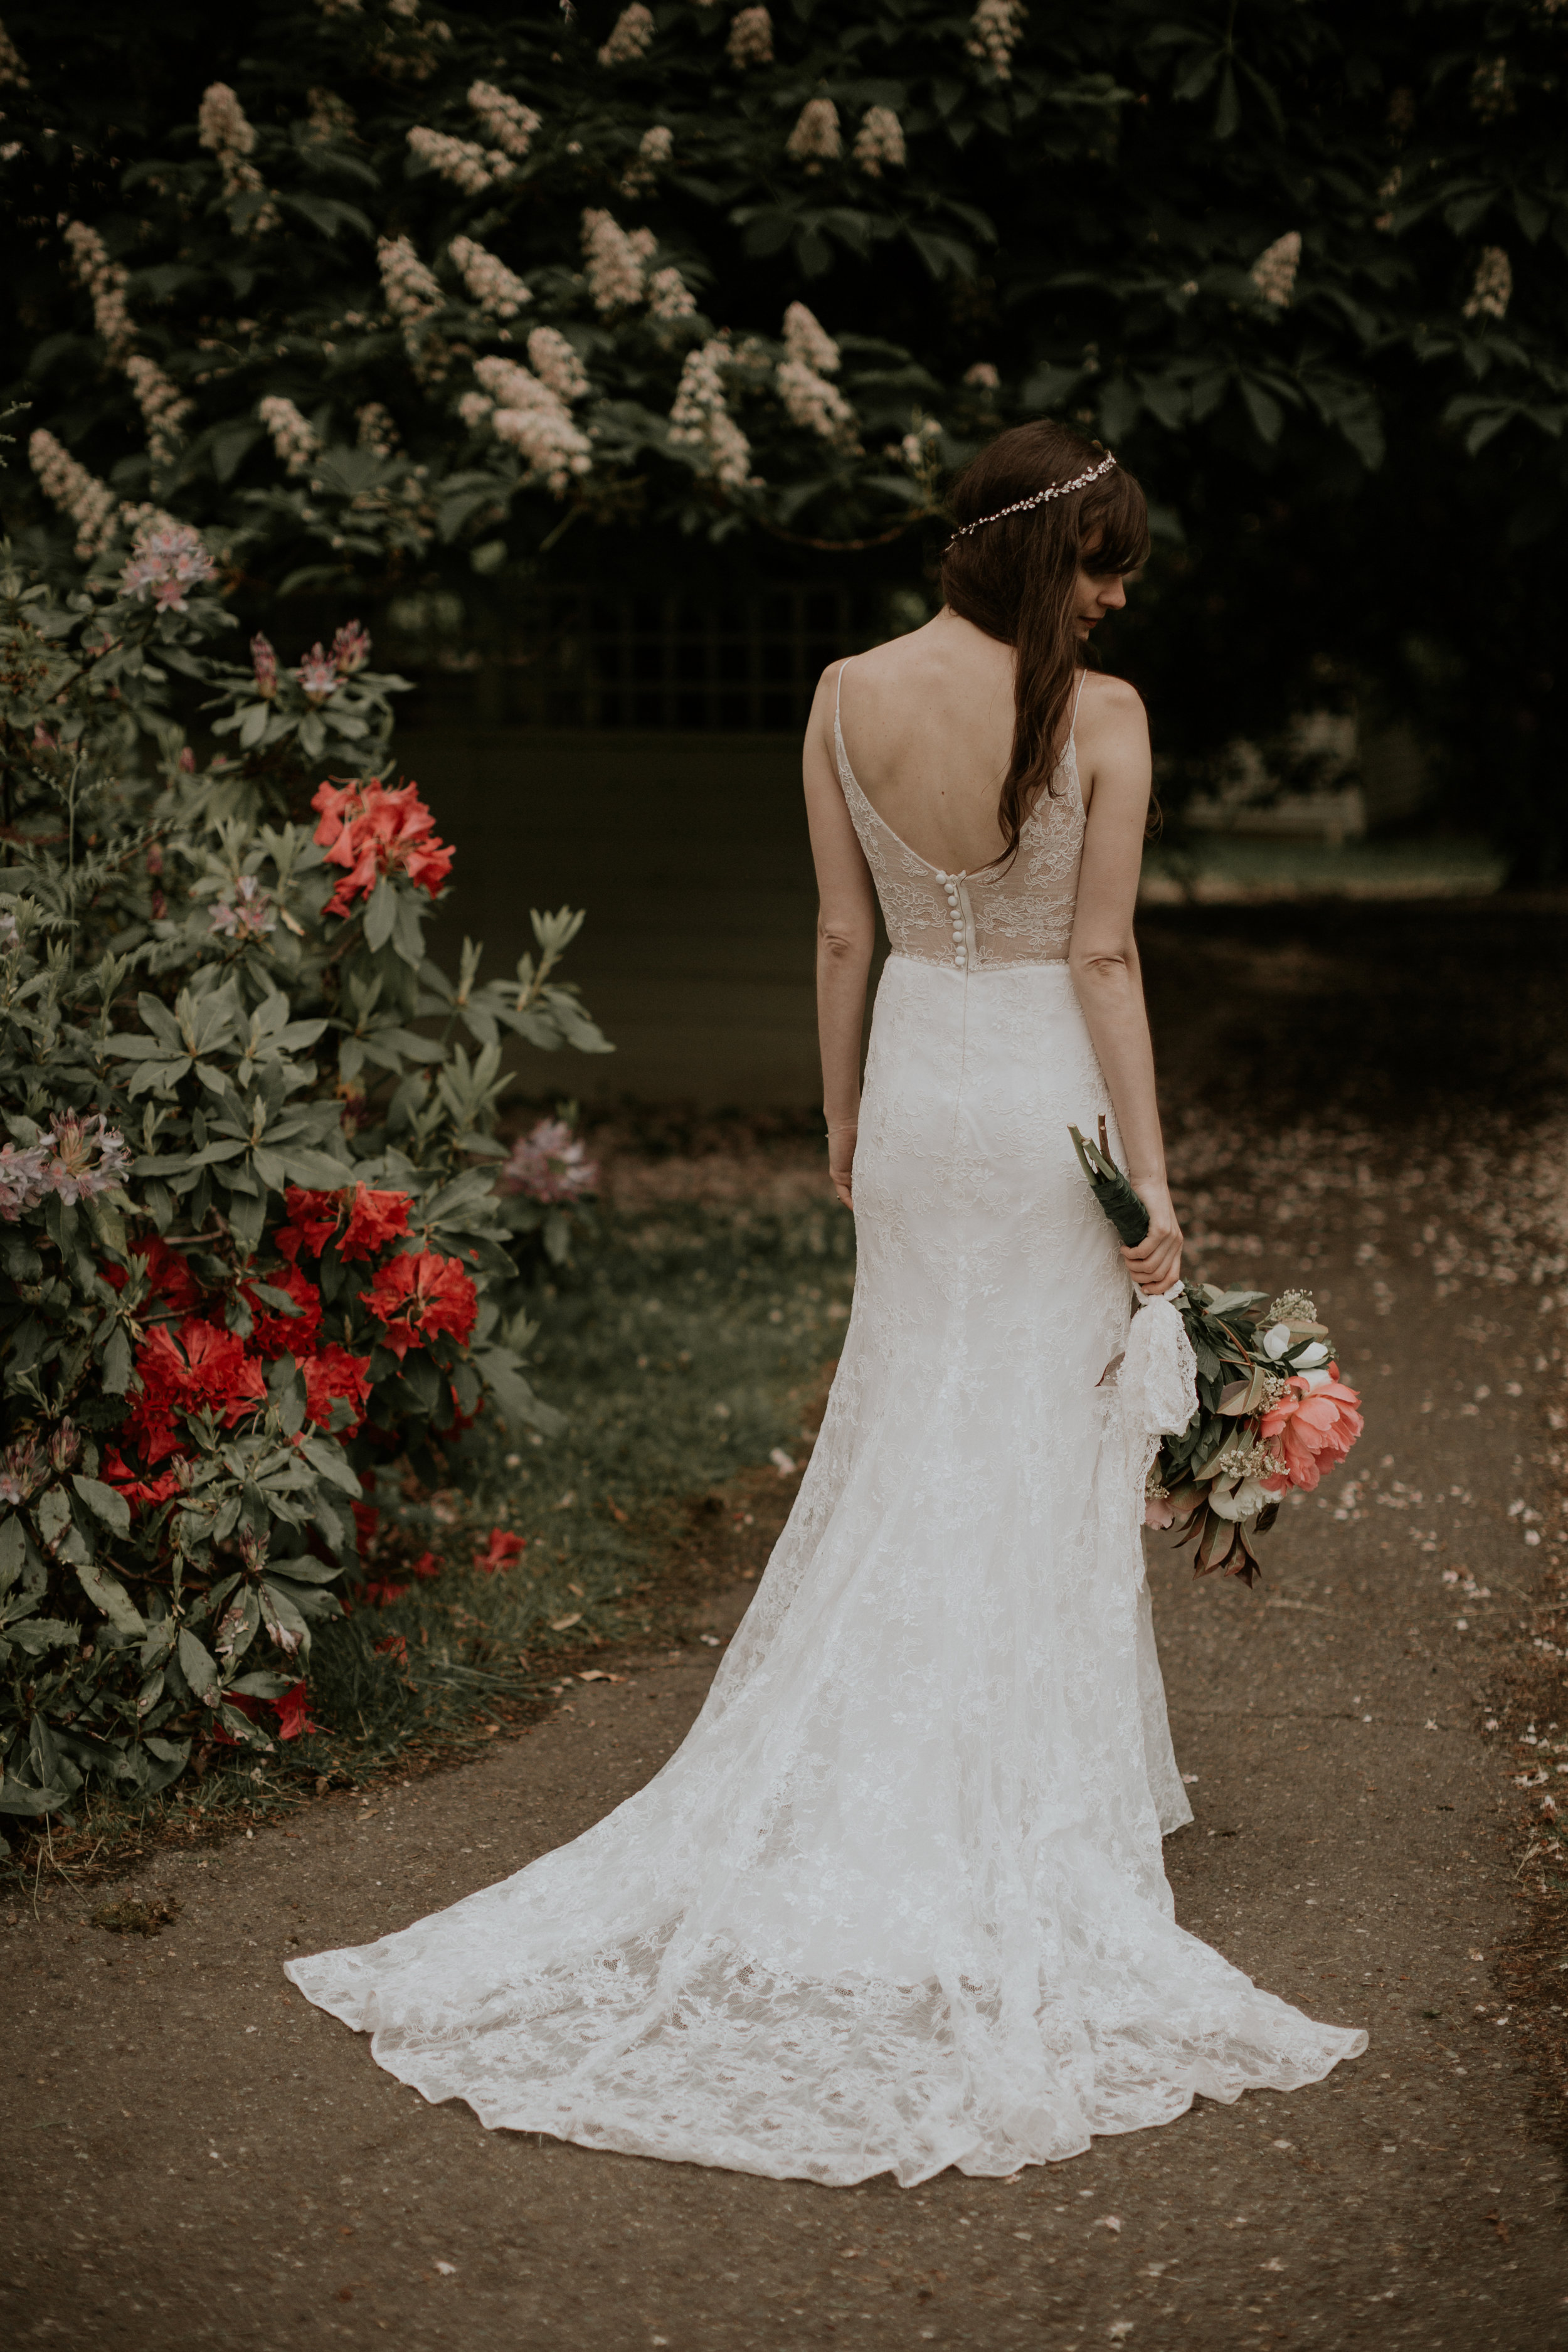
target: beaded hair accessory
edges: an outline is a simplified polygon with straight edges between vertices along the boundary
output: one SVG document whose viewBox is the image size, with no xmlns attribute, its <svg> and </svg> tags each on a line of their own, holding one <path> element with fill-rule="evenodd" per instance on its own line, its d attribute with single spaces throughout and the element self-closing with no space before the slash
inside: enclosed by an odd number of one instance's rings
<svg viewBox="0 0 1568 2352">
<path fill-rule="evenodd" d="M 968 535 L 989 523 L 1020 512 L 1030 510 L 1087 486 L 1100 478 L 1115 467 L 1117 462 L 1113 455 L 1108 454 L 1100 464 L 1068 480 L 1053 484 L 1043 490 L 989 515 L 984 516 L 954 530 L 953 540 Z"/>
</svg>

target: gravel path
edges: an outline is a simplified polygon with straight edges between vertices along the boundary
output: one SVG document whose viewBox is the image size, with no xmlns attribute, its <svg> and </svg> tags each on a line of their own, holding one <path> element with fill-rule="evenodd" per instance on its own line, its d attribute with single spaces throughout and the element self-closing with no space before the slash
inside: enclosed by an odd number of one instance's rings
<svg viewBox="0 0 1568 2352">
<path fill-rule="evenodd" d="M 298 1820 L 206 1853 L 156 1855 L 125 1892 L 179 1895 L 177 1924 L 151 1941 L 94 1930 L 85 1896 L 45 1893 L 9 1931 L 1 2124 L 9 2175 L 0 2337 L 132 2352 L 278 2352 L 311 2343 L 600 2352 L 752 2352 L 752 2347 L 1093 2345 L 1542 2347 L 1568 2341 L 1568 2246 L 1558 2212 L 1559 2167 L 1531 2121 L 1531 2089 L 1493 1970 L 1517 1915 L 1505 1834 L 1519 1801 L 1481 1723 L 1488 1678 L 1548 1555 L 1513 1504 L 1546 1512 L 1542 1324 L 1528 1289 L 1448 1283 L 1391 1246 L 1371 1180 L 1322 1208 L 1312 1272 L 1372 1417 L 1356 1470 L 1283 1516 L 1260 1592 L 1192 1581 L 1183 1560 L 1160 1553 L 1152 1570 L 1176 1742 L 1198 1816 L 1166 1849 L 1181 1917 L 1272 1990 L 1373 2035 L 1366 2057 L 1293 2096 L 1253 2095 L 1003 2184 L 947 2175 L 921 2189 L 821 2190 L 484 2133 L 465 2107 L 430 2108 L 373 2065 L 363 2042 L 310 2008 L 279 1977 L 289 1952 L 365 1939 L 467 1894 L 585 1827 L 647 1778 L 695 1715 L 719 1652 L 700 1642 L 640 1661 L 467 1767 L 358 1798 L 329 1796 Z M 1299 1275 L 1300 1235 L 1260 1261 L 1258 1282 Z M 740 1584 L 713 1602 L 709 1629 L 726 1634 L 752 1588 Z"/>
</svg>

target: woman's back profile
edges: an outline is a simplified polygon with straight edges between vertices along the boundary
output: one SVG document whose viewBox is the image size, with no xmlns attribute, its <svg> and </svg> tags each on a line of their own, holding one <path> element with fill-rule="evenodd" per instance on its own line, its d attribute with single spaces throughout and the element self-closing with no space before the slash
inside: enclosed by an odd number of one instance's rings
<svg viewBox="0 0 1568 2352">
<path fill-rule="evenodd" d="M 651 1784 L 584 1837 L 461 1904 L 366 1948 L 289 1963 L 309 1998 L 374 2035 L 377 2060 L 434 2098 L 462 2095 L 486 2122 L 625 2150 L 847 2185 L 884 2170 L 910 2184 L 945 2168 L 1004 2176 L 1254 2086 L 1297 2088 L 1365 2045 L 1356 2031 L 1315 2024 L 1175 1926 L 1160 1837 L 1191 1817 L 1171 1749 L 1140 1545 L 1149 1426 L 1123 1389 L 1133 1290 L 1162 1291 L 1180 1269 L 1131 922 L 1149 788 L 1148 735 L 1135 694 L 1083 673 L 1081 648 L 1146 551 L 1142 494 L 1105 454 L 1054 425 L 1004 434 L 957 484 L 942 614 L 925 630 L 828 671 L 806 736 L 805 797 L 820 883 L 819 993 L 830 1171 L 858 1220 L 855 1307 L 819 1437 L 789 1522 L 692 1733 Z M 1152 1213 L 1146 1243 L 1121 1252 L 1076 1165 L 1067 1130 L 1102 1118 Z M 889 938 L 862 1085 L 859 1040 L 879 898 Z"/>
</svg>

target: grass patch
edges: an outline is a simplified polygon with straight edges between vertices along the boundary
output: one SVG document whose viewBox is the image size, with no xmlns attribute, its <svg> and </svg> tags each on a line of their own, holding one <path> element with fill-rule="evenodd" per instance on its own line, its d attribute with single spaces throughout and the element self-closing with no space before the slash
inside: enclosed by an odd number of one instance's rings
<svg viewBox="0 0 1568 2352">
<path fill-rule="evenodd" d="M 443 1762 L 550 1701 L 563 1674 L 609 1645 L 677 1634 L 696 1591 L 771 1535 L 795 1486 L 768 1468 L 756 1512 L 748 1493 L 775 1449 L 801 1463 L 847 1317 L 854 1272 L 852 1221 L 829 1206 L 676 1202 L 604 1213 L 599 1240 L 541 1294 L 532 1370 L 540 1391 L 568 1416 L 560 1436 L 518 1440 L 487 1425 L 468 1433 L 443 1489 L 384 1482 L 366 1591 L 315 1637 L 310 1679 L 317 1731 L 270 1749 L 220 1751 L 202 1780 L 132 1808 L 97 1790 L 46 1828 L 12 1823 L 11 1883 L 98 1875 L 174 1838 L 187 1843 L 267 1818 L 389 1769 Z M 523 1539 L 521 1554 L 492 1574 L 477 1566 L 496 1530 Z M 412 1563 L 429 1551 L 440 1565 L 435 1576 L 415 1575 Z"/>
</svg>

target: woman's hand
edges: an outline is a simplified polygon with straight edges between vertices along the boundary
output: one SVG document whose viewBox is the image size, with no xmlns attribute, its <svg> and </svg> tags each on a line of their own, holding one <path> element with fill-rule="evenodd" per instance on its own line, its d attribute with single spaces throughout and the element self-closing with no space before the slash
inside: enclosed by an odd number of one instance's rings
<svg viewBox="0 0 1568 2352">
<path fill-rule="evenodd" d="M 1134 1188 L 1149 1211 L 1151 1223 L 1147 1235 L 1136 1248 L 1123 1247 L 1122 1254 L 1132 1280 L 1145 1294 L 1163 1293 L 1180 1276 L 1183 1234 L 1173 1208 L 1167 1186 L 1162 1181 L 1134 1180 Z"/>
<path fill-rule="evenodd" d="M 858 1131 L 858 1122 L 829 1124 L 827 1130 L 829 1173 L 837 1194 L 843 1206 L 853 1210 L 852 1187 L 853 1164 Z"/>
</svg>

